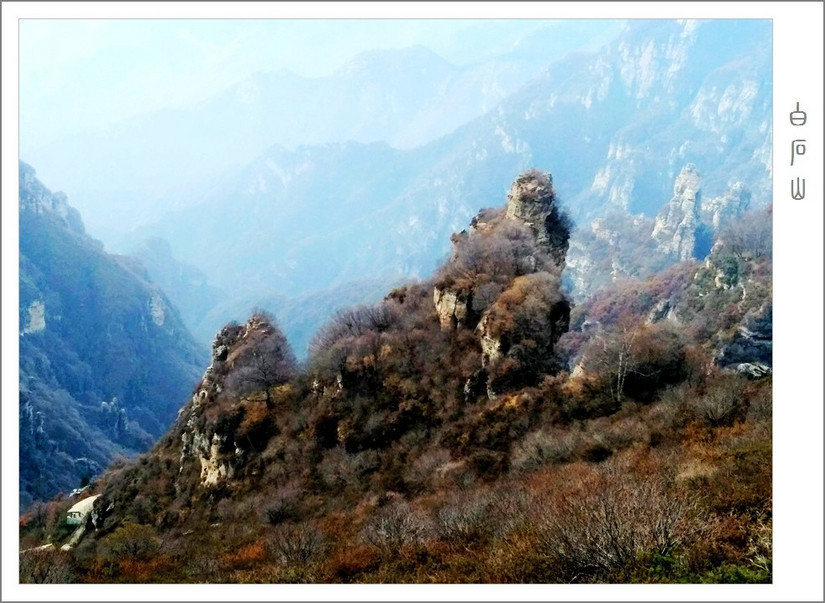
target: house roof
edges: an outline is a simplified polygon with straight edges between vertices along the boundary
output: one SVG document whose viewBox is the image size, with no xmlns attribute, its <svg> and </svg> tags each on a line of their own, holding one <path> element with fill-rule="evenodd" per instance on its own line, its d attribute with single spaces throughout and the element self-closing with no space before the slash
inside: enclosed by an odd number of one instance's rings
<svg viewBox="0 0 825 603">
<path fill-rule="evenodd" d="M 93 506 L 94 501 L 101 495 L 93 495 L 95 496 L 88 497 L 78 502 L 69 509 L 67 513 L 80 513 L 81 515 L 85 515 L 91 511 Z"/>
</svg>

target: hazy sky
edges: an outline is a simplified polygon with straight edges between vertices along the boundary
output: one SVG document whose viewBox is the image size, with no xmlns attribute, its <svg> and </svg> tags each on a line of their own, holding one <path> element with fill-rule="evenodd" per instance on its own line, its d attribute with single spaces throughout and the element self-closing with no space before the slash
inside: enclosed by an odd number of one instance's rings
<svg viewBox="0 0 825 603">
<path fill-rule="evenodd" d="M 21 154 L 64 134 L 114 122 L 128 116 L 158 108 L 183 105 L 206 97 L 255 72 L 286 68 L 308 77 L 330 74 L 352 56 L 366 49 L 405 47 L 423 43 L 457 65 L 505 51 L 515 39 L 536 28 L 553 22 L 520 20 L 284 20 L 64 19 L 29 19 L 20 21 L 20 90 Z"/>
</svg>

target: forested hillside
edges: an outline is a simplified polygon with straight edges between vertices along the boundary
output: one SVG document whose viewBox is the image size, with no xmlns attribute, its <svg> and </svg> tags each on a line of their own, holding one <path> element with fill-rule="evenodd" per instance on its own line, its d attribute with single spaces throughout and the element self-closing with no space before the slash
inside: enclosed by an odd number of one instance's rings
<svg viewBox="0 0 825 603">
<path fill-rule="evenodd" d="M 169 427 L 182 401 L 189 395 L 207 355 L 187 331 L 176 309 L 160 289 L 149 280 L 144 268 L 133 258 L 106 254 L 101 244 L 86 235 L 80 216 L 62 193 L 52 193 L 37 179 L 33 168 L 20 162 L 20 337 L 20 503 L 23 510 L 35 500 L 44 500 L 84 485 L 119 456 L 147 450 Z"/>
<path fill-rule="evenodd" d="M 381 302 L 340 311 L 314 335 L 307 363 L 299 366 L 276 320 L 258 312 L 244 324 L 229 323 L 214 337 L 211 364 L 172 428 L 148 454 L 110 468 L 87 492 L 100 495 L 85 523 L 85 536 L 67 552 L 48 548 L 21 555 L 21 581 L 133 582 L 512 583 L 539 582 L 770 582 L 772 578 L 771 406 L 772 271 L 770 213 L 761 209 L 718 232 L 706 261 L 686 260 L 647 278 L 616 281 L 575 306 L 560 285 L 573 227 L 549 174 L 529 169 L 512 182 L 505 205 L 481 210 L 464 230 L 453 235 L 451 256 L 428 278 L 389 290 Z M 57 499 L 21 517 L 21 549 L 64 543 L 70 531 L 63 518 L 76 499 Z"/>
</svg>

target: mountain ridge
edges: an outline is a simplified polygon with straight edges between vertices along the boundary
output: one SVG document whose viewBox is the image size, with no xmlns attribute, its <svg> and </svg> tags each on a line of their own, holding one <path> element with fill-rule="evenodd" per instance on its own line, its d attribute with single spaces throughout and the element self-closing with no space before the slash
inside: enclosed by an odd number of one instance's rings
<svg viewBox="0 0 825 603">
<path fill-rule="evenodd" d="M 168 433 L 143 457 L 114 467 L 89 486 L 90 512 L 64 552 L 33 548 L 45 541 L 55 547 L 68 536 L 56 521 L 73 501 L 56 500 L 21 518 L 21 581 L 38 581 L 40 564 L 62 559 L 61 571 L 46 577 L 55 582 L 416 583 L 615 583 L 762 583 L 771 581 L 771 367 L 763 364 L 772 351 L 770 212 L 750 212 L 716 238 L 706 262 L 684 261 L 646 279 L 619 280 L 574 308 L 560 286 L 572 224 L 558 205 L 553 177 L 532 169 L 514 180 L 505 205 L 479 210 L 466 229 L 452 234 L 450 256 L 428 280 L 398 286 L 377 303 L 340 310 L 314 335 L 308 361 L 298 368 L 275 320 L 262 312 L 222 327 L 212 342 L 212 362 Z"/>
<path fill-rule="evenodd" d="M 79 212 L 68 205 L 66 195 L 51 192 L 37 179 L 33 168 L 20 162 L 20 339 L 20 420 L 21 440 L 20 503 L 25 508 L 35 499 L 46 499 L 61 491 L 66 492 L 104 469 L 116 454 L 130 454 L 147 449 L 173 418 L 180 400 L 188 393 L 188 381 L 194 381 L 203 353 L 185 329 L 176 309 L 156 286 L 149 282 L 145 269 L 133 259 L 108 255 L 100 244 L 86 235 Z"/>
</svg>

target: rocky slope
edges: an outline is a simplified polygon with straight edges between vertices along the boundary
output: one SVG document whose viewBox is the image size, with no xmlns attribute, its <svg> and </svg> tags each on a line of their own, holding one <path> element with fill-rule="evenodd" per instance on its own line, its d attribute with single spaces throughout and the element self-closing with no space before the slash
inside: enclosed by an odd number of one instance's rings
<svg viewBox="0 0 825 603">
<path fill-rule="evenodd" d="M 427 424 L 447 430 L 442 437 L 450 439 L 449 409 L 422 408 L 418 396 L 449 395 L 455 388 L 464 404 L 495 400 L 558 369 L 555 348 L 569 322 L 570 304 L 559 288 L 570 224 L 557 202 L 549 175 L 533 169 L 521 175 L 513 184 L 505 208 L 481 211 L 467 230 L 453 236 L 453 254 L 432 281 L 397 288 L 379 304 L 340 313 L 313 339 L 307 384 L 275 378 L 267 386 L 266 405 L 259 389 L 250 396 L 238 398 L 237 375 L 246 358 L 252 358 L 264 340 L 280 332 L 270 317 L 257 313 L 245 324 L 230 323 L 216 334 L 212 346 L 212 360 L 190 401 L 180 411 L 175 425 L 156 449 L 159 458 L 175 459 L 174 481 L 177 502 L 211 496 L 227 488 L 232 490 L 248 480 L 266 479 L 268 450 L 276 440 L 291 449 L 300 443 L 286 434 L 294 429 L 281 423 L 285 403 L 314 406 L 313 435 L 321 449 L 304 451 L 300 466 L 330 446 L 342 445 L 348 450 L 389 450 L 398 436 Z M 428 384 L 416 380 L 442 368 L 447 357 L 463 357 L 448 379 L 454 383 L 439 394 L 427 391 Z M 108 522 L 121 522 L 128 503 L 113 481 L 96 507 L 115 509 Z M 377 421 L 352 410 L 364 396 L 376 398 L 383 420 Z M 451 317 L 445 316 L 447 298 L 466 300 L 462 311 L 453 304 Z M 284 349 L 269 358 L 276 362 L 292 353 Z M 394 381 L 404 375 L 413 378 L 407 385 Z M 320 462 L 311 471 L 324 470 Z M 403 399 L 389 402 L 396 395 Z"/>
<path fill-rule="evenodd" d="M 699 263 L 693 258 L 670 266 L 642 279 L 625 276 L 605 286 L 576 307 L 573 330 L 582 333 L 597 328 L 600 322 L 616 323 L 624 312 L 642 317 L 649 324 L 661 323 L 677 327 L 702 344 L 713 363 L 723 370 L 734 371 L 757 377 L 770 373 L 772 365 L 772 214 L 770 207 L 744 212 L 716 234 L 711 252 Z M 736 186 L 732 193 L 722 198 L 741 199 L 741 190 Z M 717 199 L 712 206 L 717 208 L 720 203 Z"/>
<path fill-rule="evenodd" d="M 52 193 L 38 180 L 32 167 L 20 163 L 20 215 L 20 503 L 25 508 L 35 499 L 47 499 L 60 491 L 67 492 L 106 467 L 117 454 L 128 454 L 147 449 L 166 429 L 197 376 L 203 352 L 187 332 L 175 308 L 134 259 L 106 254 L 100 244 L 86 235 L 79 215 L 62 193 Z"/>
</svg>

